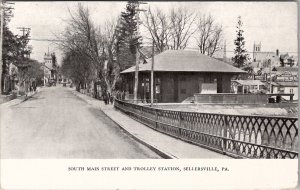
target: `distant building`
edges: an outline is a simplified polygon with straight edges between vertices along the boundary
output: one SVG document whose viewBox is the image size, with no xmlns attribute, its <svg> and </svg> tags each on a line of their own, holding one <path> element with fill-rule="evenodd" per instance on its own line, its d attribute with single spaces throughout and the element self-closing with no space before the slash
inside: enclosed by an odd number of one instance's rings
<svg viewBox="0 0 300 190">
<path fill-rule="evenodd" d="M 44 79 L 43 79 L 45 84 L 50 82 L 51 76 L 51 71 L 52 69 L 43 64 L 42 66 L 43 68 L 44 75 Z"/>
<path fill-rule="evenodd" d="M 238 94 L 259 93 L 265 93 L 267 89 L 264 83 L 259 80 L 233 80 L 232 83 L 232 89 L 234 93 Z"/>
<path fill-rule="evenodd" d="M 296 56 L 291 56 L 287 53 L 285 54 L 281 54 L 279 58 L 281 66 L 284 67 L 289 67 L 298 66 L 298 57 Z"/>
<path fill-rule="evenodd" d="M 258 71 L 257 72 L 258 76 L 255 76 L 255 78 L 259 79 L 259 76 L 263 77 L 263 79 L 260 79 L 266 81 L 267 79 L 269 80 L 271 74 L 272 81 L 298 81 L 298 67 L 274 67 L 272 68 L 262 68 Z"/>
<path fill-rule="evenodd" d="M 293 99 L 294 100 L 298 100 L 298 81 L 290 81 L 286 82 L 274 82 L 270 83 L 272 84 L 272 93 L 279 93 L 290 94 L 294 94 Z"/>
<path fill-rule="evenodd" d="M 55 57 L 55 53 L 51 53 L 51 55 L 48 51 L 48 53 L 45 53 L 44 58 L 44 67 L 45 75 L 44 77 L 45 83 L 52 81 L 56 81 L 57 79 L 57 67 Z"/>
<path fill-rule="evenodd" d="M 261 43 L 258 44 L 254 43 L 253 48 L 253 55 L 252 62 L 254 63 L 251 63 L 253 66 L 254 67 L 262 68 L 270 66 L 270 65 L 274 67 L 280 66 L 279 54 L 279 50 L 276 50 L 276 52 L 270 52 L 262 51 L 262 47 Z"/>
<path fill-rule="evenodd" d="M 274 72 L 275 72 L 275 76 L 276 76 L 275 80 L 280 82 L 281 81 L 298 81 L 298 67 L 276 67 L 271 70 Z"/>
<path fill-rule="evenodd" d="M 194 51 L 174 50 L 168 50 L 159 54 L 154 57 L 155 64 L 154 65 L 154 91 L 155 89 L 154 97 L 160 102 L 181 102 L 187 98 L 197 93 L 207 94 L 212 93 L 230 93 L 231 89 L 231 79 L 233 75 L 245 73 L 245 72 L 224 62 L 218 60 Z M 151 87 L 150 85 L 151 59 L 148 59 L 145 64 L 139 64 L 139 76 L 138 99 L 150 99 Z M 133 97 L 135 65 L 121 72 L 125 79 L 124 84 L 125 89 L 129 97 Z"/>
</svg>

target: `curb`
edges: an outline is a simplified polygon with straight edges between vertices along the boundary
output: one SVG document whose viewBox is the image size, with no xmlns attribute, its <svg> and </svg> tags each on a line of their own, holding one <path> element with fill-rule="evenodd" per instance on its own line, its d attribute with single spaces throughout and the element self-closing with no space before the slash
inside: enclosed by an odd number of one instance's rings
<svg viewBox="0 0 300 190">
<path fill-rule="evenodd" d="M 121 129 L 124 133 L 128 135 L 141 144 L 142 144 L 147 147 L 154 152 L 160 156 L 165 159 L 176 159 L 178 158 L 174 156 L 161 150 L 154 145 L 151 144 L 140 138 L 126 130 L 121 124 L 113 119 L 100 107 L 100 111 L 102 111 L 105 115 L 106 116 Z M 80 98 L 89 104 L 90 103 L 86 100 L 78 96 L 76 93 L 79 93 L 86 96 L 86 95 L 76 91 L 74 94 L 74 91 L 71 91 L 74 95 Z M 92 99 L 95 100 L 96 102 L 96 99 Z"/>
<path fill-rule="evenodd" d="M 114 120 L 107 114 L 101 109 L 102 112 L 111 120 L 125 133 L 130 136 L 135 140 L 147 147 L 154 152 L 160 156 L 165 159 L 176 159 L 178 158 L 174 156 L 167 153 L 166 152 L 159 149 L 155 146 L 149 143 L 133 134 L 126 130 L 122 125 L 122 124 L 119 123 Z"/>
<path fill-rule="evenodd" d="M 15 101 L 19 101 L 16 103 L 11 105 L 14 105 L 12 106 L 18 105 L 26 101 L 39 92 L 40 91 L 37 91 L 35 92 L 29 96 L 25 96 L 25 95 L 17 97 L 8 101 L 4 102 L 3 101 L 0 105 L 5 105 L 9 103 L 13 103 Z"/>
</svg>

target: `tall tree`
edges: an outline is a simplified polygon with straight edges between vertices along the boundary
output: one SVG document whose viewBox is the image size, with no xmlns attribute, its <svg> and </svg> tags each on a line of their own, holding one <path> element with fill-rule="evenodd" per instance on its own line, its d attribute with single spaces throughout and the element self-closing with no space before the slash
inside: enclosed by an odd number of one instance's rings
<svg viewBox="0 0 300 190">
<path fill-rule="evenodd" d="M 222 26 L 216 23 L 215 22 L 214 18 L 210 15 L 206 16 L 207 15 L 200 15 L 198 18 L 197 22 L 196 35 L 197 44 L 201 53 L 212 57 L 215 53 L 221 49 L 221 45 L 222 31 Z"/>
<path fill-rule="evenodd" d="M 162 52 L 167 49 L 177 50 L 186 48 L 190 39 L 196 31 L 194 25 L 196 18 L 194 12 L 187 8 L 183 7 L 178 7 L 170 9 L 168 14 L 164 13 L 161 9 L 157 8 L 155 9 L 151 9 L 150 6 L 148 10 L 144 15 L 144 20 L 143 24 L 148 34 L 147 40 L 149 38 L 152 44 L 152 40 L 158 52 Z"/>
<path fill-rule="evenodd" d="M 76 62 L 80 62 L 80 64 L 84 64 L 84 66 L 80 65 L 80 67 L 76 68 L 72 68 L 78 74 L 78 69 L 82 69 L 83 75 L 86 76 L 86 72 L 90 72 L 89 75 L 95 81 L 100 78 L 103 71 L 104 64 L 103 55 L 103 40 L 99 30 L 94 24 L 91 19 L 90 12 L 88 8 L 84 7 L 79 3 L 75 12 L 69 11 L 70 18 L 67 22 L 67 26 L 63 34 L 59 37 L 61 40 L 59 44 L 64 53 L 67 58 L 69 57 L 74 58 Z M 85 78 L 80 76 L 81 80 L 75 80 L 76 82 L 80 82 L 80 87 L 84 88 L 88 85 L 83 83 L 91 82 Z"/>
<path fill-rule="evenodd" d="M 170 14 L 170 34 L 171 38 L 169 42 L 169 48 L 174 50 L 185 49 L 188 44 L 190 37 L 194 34 L 195 30 L 193 27 L 196 18 L 195 14 L 188 9 L 186 8 L 178 7 L 180 8 L 172 8 Z"/>
<path fill-rule="evenodd" d="M 237 28 L 236 33 L 237 31 L 237 37 L 234 42 L 234 43 L 236 47 L 234 50 L 235 56 L 233 57 L 234 65 L 239 68 L 241 68 L 245 67 L 246 64 L 249 59 L 249 55 L 246 50 L 245 47 L 245 39 L 243 36 L 243 32 L 244 32 L 242 28 L 243 24 L 242 19 L 241 21 L 241 16 L 238 17 L 238 22 L 236 28 Z"/>
<path fill-rule="evenodd" d="M 94 71 L 93 70 L 90 66 L 89 60 L 86 56 L 80 55 L 76 52 L 78 51 L 71 50 L 67 52 L 64 52 L 64 57 L 63 57 L 61 70 L 63 75 L 71 79 L 78 87 L 77 89 L 81 88 L 84 89 L 86 88 L 88 82 L 89 82 L 93 79 L 93 75 L 90 74 Z"/>
<path fill-rule="evenodd" d="M 134 55 L 135 56 L 130 56 L 128 57 L 133 58 L 134 62 L 130 65 L 125 65 L 128 66 L 132 66 L 134 63 L 136 66 L 134 84 L 134 97 L 135 101 L 137 99 L 138 83 L 138 68 L 140 56 L 140 54 L 139 50 L 141 46 L 142 42 L 142 38 L 139 32 L 140 19 L 139 16 L 139 8 L 140 2 L 138 1 L 129 1 L 126 6 L 126 11 L 121 13 L 119 32 L 120 35 L 118 41 L 119 39 L 118 53 L 119 58 L 124 58 L 124 54 Z M 129 51 L 128 53 L 128 49 L 129 47 Z"/>
<path fill-rule="evenodd" d="M 81 74 L 75 81 L 82 83 L 90 83 L 91 78 L 95 83 L 100 80 L 102 89 L 106 89 L 111 93 L 114 89 L 119 77 L 120 69 L 124 63 L 120 61 L 118 61 L 120 57 L 120 50 L 126 48 L 129 50 L 129 45 L 135 40 L 134 36 L 128 37 L 129 32 L 123 28 L 120 28 L 123 30 L 117 30 L 117 26 L 121 21 L 117 22 L 116 19 L 107 20 L 106 22 L 98 26 L 94 24 L 90 15 L 89 9 L 84 7 L 79 3 L 76 12 L 70 12 L 70 19 L 68 20 L 67 27 L 62 37 L 61 36 L 62 42 L 59 44 L 65 53 L 65 65 L 71 64 L 68 60 L 72 58 L 76 60 L 78 68 L 69 67 L 69 70 L 73 69 L 72 73 L 78 73 L 79 69 L 83 69 L 83 77 Z M 124 26 L 135 24 L 124 20 Z M 122 57 L 127 57 L 128 54 L 122 53 Z M 90 72 L 87 79 L 86 72 Z M 132 29 L 131 26 L 125 29 Z M 125 16 L 131 17 L 130 14 Z M 86 86 L 81 84 L 80 87 Z M 66 66 L 62 68 L 65 70 Z M 86 64 L 84 66 L 80 64 Z M 96 90 L 94 94 L 97 94 Z"/>
<path fill-rule="evenodd" d="M 1 92 L 3 92 L 4 81 L 7 77 L 9 73 L 9 70 L 10 64 L 14 64 L 18 69 L 18 74 L 21 75 L 17 77 L 21 78 L 27 72 L 30 61 L 29 56 L 31 52 L 31 48 L 28 46 L 29 40 L 29 31 L 27 31 L 24 35 L 20 36 L 16 35 L 12 33 L 8 26 L 8 24 L 12 16 L 13 16 L 12 9 L 11 5 L 5 3 L 3 4 L 4 8 L 4 12 L 3 33 L 2 58 L 1 88 Z M 21 79 L 19 82 L 21 86 L 23 85 L 22 81 L 25 81 Z"/>
<path fill-rule="evenodd" d="M 25 82 L 27 83 L 33 80 L 37 81 L 41 81 L 43 77 L 43 73 L 44 75 L 42 68 L 42 64 L 35 60 L 29 59 L 28 60 L 28 65 L 26 69 L 18 69 L 18 73 L 19 83 L 22 84 Z"/>
<path fill-rule="evenodd" d="M 102 75 L 108 91 L 109 92 L 111 93 L 115 88 L 115 87 L 120 75 L 120 70 L 122 66 L 122 62 L 117 60 L 117 53 L 118 39 L 116 27 L 117 27 L 117 22 L 115 19 L 111 19 L 106 21 L 103 27 L 105 29 L 101 30 L 103 31 L 102 35 L 104 47 L 104 53 L 106 62 L 105 63 L 105 67 L 104 71 Z"/>
<path fill-rule="evenodd" d="M 161 9 L 157 8 L 153 10 L 149 7 L 148 12 L 147 10 L 144 14 L 144 20 L 143 24 L 144 26 L 147 30 L 149 34 L 149 36 L 147 39 L 154 42 L 155 46 L 158 51 L 158 52 L 162 52 L 167 49 L 169 48 L 170 32 L 170 20 L 168 19 L 168 15 L 165 14 Z"/>
<path fill-rule="evenodd" d="M 136 62 L 136 50 L 140 48 L 142 42 L 142 38 L 138 30 L 138 20 L 139 20 L 138 16 L 138 12 L 139 2 L 135 1 L 128 1 L 125 11 L 121 12 L 121 14 L 116 30 L 117 28 L 117 52 L 118 60 L 122 60 L 123 64 L 124 67 L 127 68 L 134 65 Z"/>
</svg>

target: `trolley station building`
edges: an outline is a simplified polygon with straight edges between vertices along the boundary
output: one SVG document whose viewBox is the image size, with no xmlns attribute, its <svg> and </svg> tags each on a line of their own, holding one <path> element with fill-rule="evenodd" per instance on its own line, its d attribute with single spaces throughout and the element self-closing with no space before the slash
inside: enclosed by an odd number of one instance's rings
<svg viewBox="0 0 300 190">
<path fill-rule="evenodd" d="M 159 102 L 181 102 L 187 98 L 192 96 L 196 93 L 206 94 L 217 93 L 231 93 L 231 79 L 234 75 L 246 73 L 244 71 L 226 63 L 194 51 L 176 50 L 168 50 L 159 54 L 154 57 L 154 91 L 155 89 L 154 98 Z M 145 64 L 139 64 L 138 99 L 150 99 L 151 93 L 151 70 L 152 60 L 148 59 Z M 135 70 L 137 67 L 133 66 L 121 72 L 125 89 L 129 99 L 133 98 Z"/>
</svg>

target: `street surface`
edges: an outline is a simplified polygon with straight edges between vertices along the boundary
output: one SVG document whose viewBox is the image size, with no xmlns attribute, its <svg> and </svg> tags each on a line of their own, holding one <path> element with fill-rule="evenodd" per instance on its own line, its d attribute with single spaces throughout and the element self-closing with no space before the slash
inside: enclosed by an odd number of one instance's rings
<svg viewBox="0 0 300 190">
<path fill-rule="evenodd" d="M 77 158 L 75 159 L 88 158 L 92 159 L 99 158 L 160 158 L 158 155 L 143 145 L 137 142 L 125 133 L 101 111 L 92 107 L 69 91 L 67 87 L 57 86 L 43 88 L 35 95 L 26 101 L 15 105 L 7 103 L 1 105 L 0 115 L 1 127 L 1 158 L 7 159 L 12 158 L 20 159 L 25 158 Z"/>
</svg>

